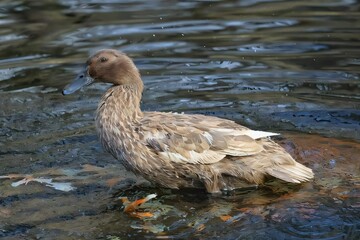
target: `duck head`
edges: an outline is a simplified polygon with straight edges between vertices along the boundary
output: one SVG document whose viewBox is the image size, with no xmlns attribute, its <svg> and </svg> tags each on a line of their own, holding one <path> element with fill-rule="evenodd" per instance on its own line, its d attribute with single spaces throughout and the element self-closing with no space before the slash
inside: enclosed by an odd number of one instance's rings
<svg viewBox="0 0 360 240">
<path fill-rule="evenodd" d="M 97 52 L 88 58 L 85 69 L 77 76 L 73 82 L 64 87 L 62 94 L 66 95 L 71 94 L 75 92 L 84 86 L 90 85 L 94 82 L 101 82 L 110 83 L 114 85 L 128 85 L 132 87 L 136 87 L 141 93 L 143 89 L 143 84 L 140 77 L 140 74 L 133 62 L 128 56 L 121 52 L 116 50 L 110 49 L 105 49 Z"/>
</svg>

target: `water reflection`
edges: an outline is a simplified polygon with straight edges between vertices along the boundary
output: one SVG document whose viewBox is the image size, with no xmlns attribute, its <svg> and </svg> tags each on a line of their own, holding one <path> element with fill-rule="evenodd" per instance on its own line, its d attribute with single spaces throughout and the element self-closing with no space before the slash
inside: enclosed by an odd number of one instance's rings
<svg viewBox="0 0 360 240">
<path fill-rule="evenodd" d="M 359 239 L 359 182 L 360 96 L 359 85 L 358 2 L 353 0 L 315 2 L 255 0 L 239 1 L 124 1 L 108 0 L 76 1 L 70 0 L 48 1 L 7 1 L 0 2 L 0 175 L 17 174 L 0 180 L 0 236 L 9 239 L 29 238 L 50 239 L 184 238 L 213 239 L 220 237 L 224 239 L 293 239 L 308 238 L 327 239 Z M 262 188 L 236 192 L 216 197 L 197 192 L 175 192 L 154 188 L 143 180 L 124 170 L 121 164 L 103 152 L 94 129 L 93 116 L 99 97 L 108 85 L 95 85 L 77 95 L 63 97 L 60 91 L 80 70 L 89 53 L 104 47 L 120 49 L 130 54 L 141 71 L 146 87 L 143 100 L 143 110 L 172 111 L 207 114 L 228 118 L 254 128 L 282 132 L 284 137 L 277 139 L 296 159 L 314 169 L 316 176 L 314 182 L 299 186 L 286 185 L 273 182 Z M 132 200 L 143 197 L 156 192 L 158 197 L 144 205 L 144 210 L 152 212 L 155 217 L 148 219 L 134 218 L 124 213 L 118 197 L 125 196 Z M 14 188 L 11 184 L 20 180 L 26 175 L 41 179 L 52 179 L 53 184 L 66 183 L 77 188 L 68 192 L 62 192 L 40 182 L 32 182 Z"/>
</svg>

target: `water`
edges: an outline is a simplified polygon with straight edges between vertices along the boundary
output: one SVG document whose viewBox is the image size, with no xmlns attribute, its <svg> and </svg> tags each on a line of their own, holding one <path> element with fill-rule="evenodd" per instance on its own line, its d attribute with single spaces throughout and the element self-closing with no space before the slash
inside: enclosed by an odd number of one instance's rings
<svg viewBox="0 0 360 240">
<path fill-rule="evenodd" d="M 7 239 L 127 239 L 142 238 L 245 239 L 360 239 L 360 144 L 360 86 L 359 82 L 360 64 L 360 18 L 358 2 L 349 0 L 299 1 L 117 1 L 77 1 L 73 0 L 45 1 L 17 1 L 3 0 L 0 5 L 0 175 L 19 174 L 10 179 L 0 179 L 0 237 Z M 81 69 L 89 53 L 105 47 L 123 50 L 131 56 L 141 71 L 145 85 L 143 109 L 148 110 L 200 113 L 228 118 L 253 128 L 280 132 L 283 136 L 276 139 L 298 160 L 315 170 L 315 181 L 299 186 L 270 182 L 264 188 L 239 191 L 220 196 L 212 196 L 197 192 L 178 192 L 155 188 L 145 181 L 125 171 L 121 164 L 103 151 L 95 133 L 93 118 L 99 98 L 108 85 L 94 85 L 76 94 L 64 97 L 60 91 Z M 144 205 L 144 210 L 153 213 L 154 217 L 139 219 L 123 212 L 120 196 L 134 200 L 156 192 L 159 196 Z M 31 175 L 39 181 L 13 187 L 26 175 Z"/>
</svg>

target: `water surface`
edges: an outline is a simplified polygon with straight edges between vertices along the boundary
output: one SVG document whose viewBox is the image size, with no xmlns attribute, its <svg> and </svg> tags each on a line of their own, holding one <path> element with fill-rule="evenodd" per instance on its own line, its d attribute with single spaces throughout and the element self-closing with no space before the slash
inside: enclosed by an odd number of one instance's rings
<svg viewBox="0 0 360 240">
<path fill-rule="evenodd" d="M 360 18 L 358 2 L 349 0 L 299 1 L 144 1 L 97 1 L 60 0 L 56 1 L 16 1 L 4 0 L 0 5 L 0 175 L 19 174 L 10 179 L 0 179 L 0 237 L 8 239 L 132 239 L 136 238 L 248 239 L 360 239 L 360 79 Z M 108 85 L 94 85 L 76 94 L 64 97 L 60 91 L 81 69 L 88 55 L 101 48 L 113 48 L 122 50 L 131 56 L 140 70 L 145 84 L 143 109 L 148 110 L 199 113 L 227 118 L 253 128 L 281 132 L 282 136 L 276 139 L 300 162 L 314 169 L 315 181 L 301 185 L 282 184 L 278 182 L 271 182 L 259 189 L 247 189 L 220 196 L 210 196 L 200 192 L 179 192 L 155 188 L 145 181 L 124 170 L 123 166 L 102 150 L 95 133 L 93 117 L 99 98 Z M 156 192 L 158 197 L 143 205 L 143 210 L 154 214 L 149 218 L 136 218 L 124 213 L 119 196 L 134 200 Z M 25 175 L 30 175 L 40 181 L 14 187 Z"/>
</svg>

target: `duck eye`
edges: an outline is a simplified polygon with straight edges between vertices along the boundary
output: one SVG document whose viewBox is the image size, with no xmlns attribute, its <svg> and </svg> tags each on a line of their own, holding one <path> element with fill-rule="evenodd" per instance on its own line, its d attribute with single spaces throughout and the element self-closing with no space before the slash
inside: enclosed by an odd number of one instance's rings
<svg viewBox="0 0 360 240">
<path fill-rule="evenodd" d="M 101 61 L 102 63 L 107 61 L 108 59 L 105 57 L 101 57 L 100 59 L 100 63 Z"/>
</svg>

